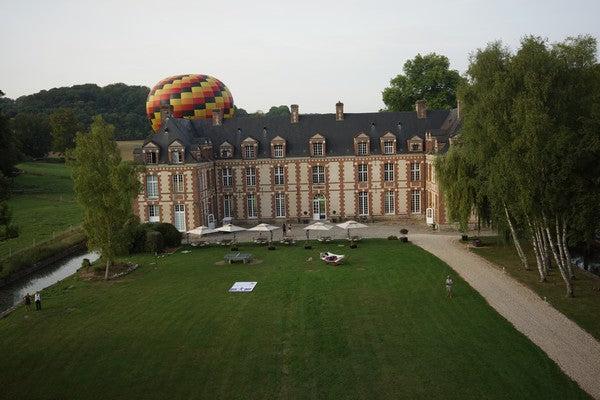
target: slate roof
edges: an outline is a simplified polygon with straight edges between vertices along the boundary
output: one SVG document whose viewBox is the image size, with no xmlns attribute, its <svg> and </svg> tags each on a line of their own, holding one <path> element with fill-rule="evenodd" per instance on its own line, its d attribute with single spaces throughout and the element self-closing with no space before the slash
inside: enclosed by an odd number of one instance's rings
<svg viewBox="0 0 600 400">
<path fill-rule="evenodd" d="M 154 136 L 145 143 L 151 140 L 165 150 L 176 138 L 186 145 L 185 162 L 198 162 L 188 151 L 204 143 L 211 143 L 218 160 L 219 146 L 226 141 L 234 146 L 233 160 L 241 158 L 241 142 L 249 136 L 258 141 L 257 158 L 270 158 L 270 141 L 278 135 L 286 140 L 286 157 L 309 157 L 309 139 L 317 133 L 326 138 L 326 156 L 354 155 L 354 137 L 363 132 L 370 137 L 370 154 L 381 154 L 380 137 L 390 132 L 396 135 L 397 153 L 408 153 L 406 141 L 416 135 L 425 140 L 425 132 L 430 132 L 440 143 L 448 142 L 448 137 L 456 133 L 460 127 L 456 110 L 428 110 L 426 119 L 418 119 L 415 112 L 344 113 L 344 121 L 336 121 L 335 114 L 300 114 L 298 123 L 291 124 L 289 116 L 273 117 L 248 117 L 224 119 L 221 126 L 213 126 L 211 119 L 201 119 L 193 120 L 170 117 Z M 161 150 L 160 163 L 166 162 L 167 152 Z"/>
</svg>

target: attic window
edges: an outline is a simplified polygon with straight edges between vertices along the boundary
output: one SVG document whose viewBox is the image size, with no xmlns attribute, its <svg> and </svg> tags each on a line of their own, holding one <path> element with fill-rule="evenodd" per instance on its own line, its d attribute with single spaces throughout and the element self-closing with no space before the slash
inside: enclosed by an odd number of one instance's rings
<svg viewBox="0 0 600 400">
<path fill-rule="evenodd" d="M 357 143 L 357 155 L 362 156 L 368 155 L 368 142 L 365 141 L 361 141 Z"/>
<path fill-rule="evenodd" d="M 254 145 L 247 145 L 245 146 L 244 147 L 244 157 L 247 158 L 255 158 L 256 154 Z"/>
<path fill-rule="evenodd" d="M 232 157 L 232 153 L 230 148 L 222 148 L 221 151 L 221 158 L 230 158 Z"/>
<path fill-rule="evenodd" d="M 158 155 L 158 151 L 147 151 L 145 154 L 145 163 L 148 164 L 156 164 L 157 162 Z"/>
<path fill-rule="evenodd" d="M 178 151 L 173 151 L 171 154 L 172 158 L 172 162 L 177 164 L 182 163 L 183 163 L 183 151 L 177 150 Z"/>
<path fill-rule="evenodd" d="M 418 152 L 422 151 L 421 148 L 421 143 L 419 142 L 411 142 L 410 147 L 410 151 L 413 152 Z"/>
</svg>

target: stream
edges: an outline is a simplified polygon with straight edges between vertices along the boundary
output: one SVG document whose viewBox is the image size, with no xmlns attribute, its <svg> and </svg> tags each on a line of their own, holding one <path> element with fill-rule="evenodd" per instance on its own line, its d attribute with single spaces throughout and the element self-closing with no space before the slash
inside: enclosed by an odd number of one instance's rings
<svg viewBox="0 0 600 400">
<path fill-rule="evenodd" d="M 81 264 L 84 258 L 88 258 L 92 262 L 99 258 L 99 253 L 91 252 L 67 258 L 54 264 L 49 266 L 4 287 L 0 288 L 0 312 L 4 311 L 22 301 L 27 292 L 32 295 L 36 292 L 54 284 L 59 281 L 75 273 L 77 269 L 81 267 Z"/>
</svg>

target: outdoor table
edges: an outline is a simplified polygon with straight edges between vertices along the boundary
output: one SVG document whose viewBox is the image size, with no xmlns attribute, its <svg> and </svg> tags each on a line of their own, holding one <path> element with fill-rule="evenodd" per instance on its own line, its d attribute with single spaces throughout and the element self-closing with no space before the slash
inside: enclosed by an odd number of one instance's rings
<svg viewBox="0 0 600 400">
<path fill-rule="evenodd" d="M 259 237 L 254 239 L 254 242 L 258 244 L 265 244 L 269 241 L 268 240 L 267 238 Z"/>
<path fill-rule="evenodd" d="M 231 239 L 221 239 L 220 242 L 221 245 L 225 246 L 231 244 L 232 244 L 233 240 Z"/>
<path fill-rule="evenodd" d="M 245 265 L 248 262 L 252 256 L 252 254 L 244 253 L 230 253 L 232 254 L 227 254 L 223 257 L 227 260 L 228 260 L 229 264 L 231 264 L 235 261 L 241 260 Z"/>
<path fill-rule="evenodd" d="M 332 237 L 330 236 L 322 236 L 321 238 L 320 236 L 318 240 L 321 242 L 328 242 L 332 241 Z"/>
</svg>

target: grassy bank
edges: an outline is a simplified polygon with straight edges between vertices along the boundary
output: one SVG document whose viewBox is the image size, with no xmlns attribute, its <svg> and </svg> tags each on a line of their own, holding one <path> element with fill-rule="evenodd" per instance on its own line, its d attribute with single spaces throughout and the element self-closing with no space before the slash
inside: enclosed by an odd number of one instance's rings
<svg viewBox="0 0 600 400">
<path fill-rule="evenodd" d="M 13 223 L 19 227 L 20 231 L 19 237 L 5 241 L 0 242 L 0 260 L 5 260 L 10 257 L 25 253 L 28 260 L 38 258 L 46 254 L 47 249 L 77 241 L 76 235 L 81 240 L 82 234 L 80 230 L 75 229 L 81 222 L 83 214 L 81 208 L 76 202 L 69 168 L 63 163 L 28 162 L 16 166 L 24 172 L 14 179 L 11 198 L 7 201 L 13 213 Z M 5 275 L 0 270 L 0 275 Z"/>
<path fill-rule="evenodd" d="M 473 248 L 472 251 L 499 266 L 504 267 L 506 272 L 536 292 L 539 296 L 548 300 L 550 304 L 591 334 L 597 339 L 600 340 L 600 297 L 600 278 L 592 274 L 574 267 L 576 278 L 574 282 L 574 298 L 565 298 L 566 288 L 559 271 L 555 268 L 550 272 L 545 283 L 540 283 L 534 254 L 530 246 L 524 243 L 524 250 L 526 251 L 530 266 L 530 270 L 524 269 L 513 245 L 504 243 L 496 237 L 481 237 L 484 247 Z"/>
<path fill-rule="evenodd" d="M 291 399 L 506 398 L 587 398 L 577 385 L 568 379 L 547 356 L 494 311 L 475 291 L 455 276 L 455 298 L 445 298 L 443 279 L 453 271 L 445 264 L 415 246 L 390 240 L 364 240 L 357 249 L 316 243 L 310 252 L 298 245 L 269 251 L 264 247 L 242 245 L 239 251 L 252 253 L 258 262 L 250 265 L 221 263 L 228 249 L 221 247 L 200 248 L 159 259 L 156 266 L 153 256 L 132 258 L 143 265 L 135 272 L 115 282 L 87 281 L 70 278 L 44 291 L 43 311 L 27 313 L 21 308 L 0 322 L 0 374 L 3 378 L 2 394 L 8 398 L 130 398 Z M 317 258 L 318 252 L 328 249 L 348 254 L 348 261 L 340 267 L 327 266 Z M 252 293 L 231 293 L 227 291 L 235 281 L 258 281 Z"/>
</svg>

